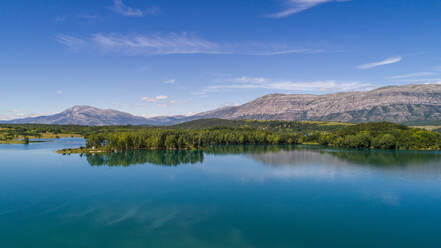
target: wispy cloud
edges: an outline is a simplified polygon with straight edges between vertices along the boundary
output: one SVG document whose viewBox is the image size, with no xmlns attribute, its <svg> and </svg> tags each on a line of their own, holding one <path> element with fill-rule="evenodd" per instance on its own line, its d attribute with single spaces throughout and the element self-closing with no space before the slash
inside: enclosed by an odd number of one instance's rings
<svg viewBox="0 0 441 248">
<path fill-rule="evenodd" d="M 92 14 L 79 14 L 75 16 L 78 17 L 76 18 L 87 20 L 96 20 L 101 21 L 104 19 L 99 15 L 95 14 L 91 15 Z"/>
<path fill-rule="evenodd" d="M 285 2 L 286 7 L 285 9 L 279 12 L 272 14 L 271 14 L 266 17 L 275 18 L 281 18 L 296 14 L 319 5 L 332 2 L 340 2 L 349 1 L 347 0 L 286 0 L 286 4 Z"/>
<path fill-rule="evenodd" d="M 139 17 L 140 17 L 144 16 L 144 12 L 139 9 L 130 7 L 124 4 L 122 0 L 113 0 L 113 5 L 109 8 L 115 12 L 124 16 Z"/>
<path fill-rule="evenodd" d="M 376 87 L 372 84 L 355 81 L 349 82 L 339 82 L 335 80 L 311 81 L 300 81 L 280 80 L 276 80 L 260 77 L 239 77 L 235 78 L 218 80 L 218 84 L 206 87 L 198 94 L 204 94 L 212 92 L 216 92 L 228 89 L 256 89 L 277 90 L 294 92 L 299 93 L 328 93 L 344 91 L 351 91 L 368 90 Z"/>
<path fill-rule="evenodd" d="M 143 13 L 147 15 L 156 15 L 160 14 L 161 10 L 160 8 L 156 6 L 152 6 L 151 8 L 146 9 Z"/>
<path fill-rule="evenodd" d="M 175 33 L 164 36 L 158 35 L 130 35 L 108 34 L 96 34 L 92 36 L 92 41 L 100 48 L 106 51 L 121 52 L 128 54 L 135 55 L 143 54 L 148 55 L 163 54 L 211 54 L 222 53 L 220 47 L 215 43 L 204 40 L 192 35 L 184 33 L 182 34 L 173 34 Z"/>
<path fill-rule="evenodd" d="M 164 95 L 158 95 L 160 96 L 150 97 L 145 96 L 140 100 L 144 101 L 149 102 L 156 102 L 168 99 L 168 97 Z"/>
<path fill-rule="evenodd" d="M 433 67 L 433 70 L 440 72 L 441 72 L 441 66 L 437 66 Z"/>
<path fill-rule="evenodd" d="M 160 55 L 183 54 L 220 54 L 227 55 L 229 54 L 255 56 L 277 56 L 291 54 L 311 54 L 325 52 L 321 49 L 295 49 L 285 44 L 252 42 L 246 43 L 220 43 L 207 40 L 190 33 L 186 33 L 154 34 L 150 35 L 138 34 L 99 33 L 90 35 L 87 39 L 76 38 L 69 35 L 59 34 L 57 41 L 69 47 L 74 47 L 77 49 L 79 44 L 105 52 L 117 53 L 125 55 Z"/>
<path fill-rule="evenodd" d="M 437 77 L 433 77 L 429 78 L 410 78 L 398 79 L 392 80 L 395 82 L 393 83 L 408 84 L 433 84 L 440 81 L 441 79 L 441 78 Z"/>
<path fill-rule="evenodd" d="M 414 73 L 399 75 L 397 75 L 389 77 L 389 79 L 395 80 L 396 79 L 405 79 L 409 78 L 422 77 L 435 75 L 438 73 L 432 72 L 416 72 L 418 73 Z"/>
<path fill-rule="evenodd" d="M 153 97 L 149 97 L 145 96 L 141 98 L 142 101 L 150 103 L 154 103 L 159 107 L 166 108 L 170 106 L 171 104 L 175 104 L 176 102 L 176 100 L 169 100 L 169 97 L 164 95 L 160 95 Z"/>
<path fill-rule="evenodd" d="M 163 83 L 168 84 L 173 84 L 177 82 L 177 80 L 175 79 L 170 79 L 163 81 Z"/>
<path fill-rule="evenodd" d="M 246 55 L 263 56 L 272 56 L 279 55 L 298 54 L 310 54 L 321 53 L 325 51 L 321 49 L 292 49 L 290 50 L 277 50 L 266 52 L 255 52 L 245 53 Z"/>
<path fill-rule="evenodd" d="M 402 59 L 402 57 L 392 57 L 381 61 L 370 63 L 365 64 L 357 66 L 358 69 L 364 70 L 369 69 L 380 66 L 397 63 L 401 61 Z"/>
<path fill-rule="evenodd" d="M 85 40 L 68 35 L 60 34 L 56 36 L 57 43 L 58 42 L 70 48 L 75 50 L 79 49 L 84 45 L 86 44 Z"/>
</svg>

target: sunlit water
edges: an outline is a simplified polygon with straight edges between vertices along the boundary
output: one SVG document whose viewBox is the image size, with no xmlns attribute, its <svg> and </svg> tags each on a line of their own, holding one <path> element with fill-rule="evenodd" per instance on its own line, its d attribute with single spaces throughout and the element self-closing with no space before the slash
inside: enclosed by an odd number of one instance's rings
<svg viewBox="0 0 441 248">
<path fill-rule="evenodd" d="M 82 139 L 62 139 L 51 142 L 22 145 L 0 145 L 0 247 L 382 247 L 441 247 L 441 154 L 437 152 L 393 152 L 336 150 L 313 147 L 235 146 L 211 148 L 206 151 L 144 151 L 88 156 L 73 155 L 65 156 L 54 153 L 57 149 L 85 145 Z"/>
</svg>

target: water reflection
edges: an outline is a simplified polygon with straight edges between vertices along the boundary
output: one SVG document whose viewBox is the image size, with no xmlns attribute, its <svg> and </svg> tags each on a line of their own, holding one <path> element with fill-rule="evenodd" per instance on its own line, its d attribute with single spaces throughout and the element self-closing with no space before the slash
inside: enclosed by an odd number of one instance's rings
<svg viewBox="0 0 441 248">
<path fill-rule="evenodd" d="M 128 166 L 138 164 L 143 164 L 147 163 L 164 166 L 177 166 L 181 164 L 189 164 L 202 163 L 203 159 L 203 151 L 173 151 L 155 150 L 150 151 L 132 151 L 116 153 L 88 154 L 86 156 L 88 163 L 92 166 L 101 166 L 105 165 L 110 166 Z"/>
<path fill-rule="evenodd" d="M 437 152 L 419 151 L 390 151 L 368 150 L 360 151 L 342 150 L 340 151 L 330 151 L 326 153 L 330 154 L 342 160 L 344 160 L 356 164 L 365 164 L 373 166 L 390 167 L 405 167 L 411 165 L 425 164 L 435 162 L 441 162 L 441 153 Z"/>
<path fill-rule="evenodd" d="M 235 145 L 233 146 L 217 146 L 211 147 L 202 151 L 177 151 L 163 150 L 133 151 L 117 153 L 91 154 L 85 155 L 90 165 L 95 166 L 127 166 L 147 163 L 164 166 L 177 166 L 183 164 L 189 164 L 202 163 L 204 160 L 204 155 L 214 155 L 218 156 L 235 154 L 244 156 L 250 159 L 257 161 L 266 165 L 279 167 L 284 166 L 292 167 L 302 165 L 316 165 L 320 164 L 333 165 L 348 165 L 369 166 L 385 168 L 402 168 L 412 166 L 418 166 L 431 164 L 436 165 L 441 163 L 441 152 L 392 151 L 366 150 L 348 150 L 330 149 L 318 146 L 269 146 Z"/>
</svg>

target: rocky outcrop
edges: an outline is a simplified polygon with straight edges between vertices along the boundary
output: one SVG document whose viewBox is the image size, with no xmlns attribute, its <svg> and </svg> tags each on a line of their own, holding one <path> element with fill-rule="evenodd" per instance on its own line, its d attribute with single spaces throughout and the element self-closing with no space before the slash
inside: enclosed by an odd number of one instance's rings
<svg viewBox="0 0 441 248">
<path fill-rule="evenodd" d="M 229 107 L 203 113 L 196 115 L 200 118 L 250 119 L 269 120 L 309 120 L 353 122 L 381 121 L 404 122 L 431 121 L 441 121 L 441 85 L 433 84 L 422 85 L 390 86 L 381 88 L 366 92 L 353 92 L 319 95 L 281 94 L 277 94 L 267 95 L 245 104 L 239 106 Z"/>
</svg>

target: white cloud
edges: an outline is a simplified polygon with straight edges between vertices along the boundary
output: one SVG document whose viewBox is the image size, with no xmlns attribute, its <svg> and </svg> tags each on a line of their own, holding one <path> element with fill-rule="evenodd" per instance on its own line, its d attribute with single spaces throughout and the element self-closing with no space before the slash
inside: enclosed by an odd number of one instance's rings
<svg viewBox="0 0 441 248">
<path fill-rule="evenodd" d="M 169 79 L 167 80 L 166 80 L 162 83 L 169 84 L 173 84 L 177 82 L 177 80 L 175 79 Z"/>
<path fill-rule="evenodd" d="M 158 100 L 165 100 L 169 97 L 162 95 L 154 97 Z"/>
<path fill-rule="evenodd" d="M 141 98 L 142 101 L 151 102 L 155 102 L 162 101 L 168 99 L 168 97 L 164 95 L 160 95 L 153 97 L 149 97 L 145 96 Z"/>
<path fill-rule="evenodd" d="M 266 52 L 260 52 L 250 53 L 247 55 L 264 56 L 285 55 L 292 54 L 312 54 L 321 53 L 325 51 L 321 49 L 293 49 L 291 50 L 278 50 Z"/>
<path fill-rule="evenodd" d="M 175 34 L 173 33 L 166 36 L 156 35 L 131 35 L 109 34 L 97 34 L 93 35 L 92 40 L 98 47 L 106 51 L 121 52 L 131 55 L 138 55 L 142 54 L 147 55 L 151 55 L 160 54 L 164 55 L 171 54 L 213 54 L 226 53 L 221 50 L 218 44 L 198 38 L 198 37 L 184 33 L 182 34 Z"/>
<path fill-rule="evenodd" d="M 441 84 L 441 79 L 434 79 L 430 81 L 428 79 L 424 84 L 428 85 L 426 84 Z"/>
<path fill-rule="evenodd" d="M 304 81 L 274 80 L 261 77 L 238 77 L 229 79 L 217 80 L 217 82 L 222 82 L 222 84 L 215 85 L 207 87 L 198 94 L 205 94 L 211 92 L 216 92 L 227 89 L 259 89 L 276 90 L 303 93 L 325 93 L 345 91 L 352 91 L 367 90 L 375 88 L 373 84 L 355 81 L 349 82 L 339 82 L 334 80 L 312 81 Z"/>
<path fill-rule="evenodd" d="M 418 73 L 414 73 L 399 75 L 397 75 L 389 77 L 389 79 L 403 79 L 419 77 L 429 76 L 437 74 L 438 73 L 432 72 L 416 72 Z"/>
<path fill-rule="evenodd" d="M 60 34 L 56 36 L 56 40 L 60 43 L 72 49 L 76 50 L 82 47 L 86 42 L 82 39 L 74 37 L 69 35 Z"/>
<path fill-rule="evenodd" d="M 62 95 L 63 93 L 63 91 L 62 90 L 58 90 L 56 93 L 59 95 Z"/>
<path fill-rule="evenodd" d="M 275 56 L 291 54 L 305 54 L 320 53 L 325 51 L 318 49 L 294 49 L 285 44 L 273 43 L 268 42 L 264 43 L 255 42 L 241 43 L 219 43 L 206 40 L 189 33 L 182 33 L 158 34 L 148 35 L 140 34 L 96 33 L 85 39 L 81 39 L 68 35 L 61 34 L 57 37 L 57 41 L 69 47 L 77 48 L 84 47 L 99 49 L 104 52 L 108 52 L 117 53 L 125 55 L 159 55 L 182 54 L 231 54 L 255 56 Z"/>
<path fill-rule="evenodd" d="M 404 84 L 402 83 L 409 84 L 419 84 L 417 83 L 431 84 L 432 82 L 436 82 L 440 80 L 441 80 L 440 78 L 410 78 L 406 79 L 398 79 L 394 80 L 395 83 L 399 83 Z"/>
<path fill-rule="evenodd" d="M 402 59 L 402 57 L 390 57 L 392 58 L 388 58 L 382 61 L 381 61 L 370 63 L 365 64 L 357 66 L 358 69 L 364 70 L 369 69 L 380 66 L 397 63 L 401 61 Z"/>
<path fill-rule="evenodd" d="M 317 6 L 325 3 L 336 2 L 343 2 L 348 0 L 287 0 L 285 4 L 286 4 L 287 8 L 282 11 L 269 15 L 268 16 L 268 17 L 273 18 L 281 18 L 296 14 L 306 10 Z"/>
<path fill-rule="evenodd" d="M 139 17 L 145 16 L 144 15 L 144 14 L 140 9 L 132 8 L 124 4 L 122 0 L 114 0 L 113 2 L 113 6 L 111 6 L 111 10 L 112 10 L 115 12 L 124 16 Z"/>
<path fill-rule="evenodd" d="M 169 107 L 171 105 L 176 103 L 176 100 L 167 100 L 169 99 L 168 96 L 162 95 L 157 95 L 159 96 L 151 97 L 146 97 L 146 96 L 141 98 L 142 101 L 150 103 L 155 103 L 158 107 L 165 108 Z"/>
</svg>

